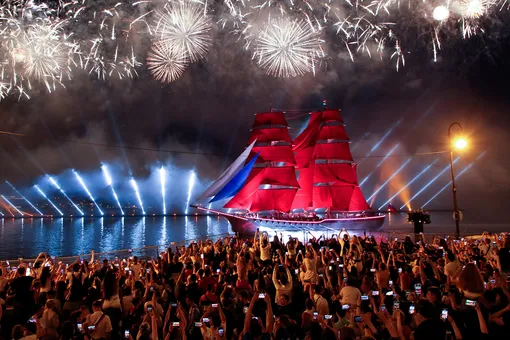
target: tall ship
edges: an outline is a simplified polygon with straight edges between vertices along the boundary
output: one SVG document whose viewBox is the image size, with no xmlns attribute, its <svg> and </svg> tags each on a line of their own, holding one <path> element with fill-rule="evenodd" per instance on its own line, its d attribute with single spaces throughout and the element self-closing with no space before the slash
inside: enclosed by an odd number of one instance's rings
<svg viewBox="0 0 510 340">
<path fill-rule="evenodd" d="M 315 231 L 337 230 L 344 228 L 351 230 L 374 230 L 380 228 L 384 222 L 385 215 L 372 211 L 359 187 L 356 170 L 356 163 L 353 159 L 349 146 L 350 142 L 339 110 L 328 109 L 324 101 L 323 109 L 310 112 L 309 122 L 305 128 L 293 141 L 289 133 L 289 127 L 284 112 L 272 110 L 256 114 L 247 148 L 194 203 L 192 207 L 208 212 L 225 216 L 231 224 L 233 231 L 246 234 L 254 232 L 259 226 L 276 230 Z"/>
</svg>

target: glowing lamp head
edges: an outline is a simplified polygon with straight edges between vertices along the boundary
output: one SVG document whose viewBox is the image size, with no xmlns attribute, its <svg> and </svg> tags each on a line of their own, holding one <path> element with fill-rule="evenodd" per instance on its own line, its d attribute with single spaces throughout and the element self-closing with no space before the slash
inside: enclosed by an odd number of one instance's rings
<svg viewBox="0 0 510 340">
<path fill-rule="evenodd" d="M 468 143 L 466 139 L 464 138 L 457 138 L 454 142 L 453 144 L 455 148 L 456 149 L 461 150 L 466 148 Z"/>
<path fill-rule="evenodd" d="M 443 21 L 449 18 L 450 13 L 448 8 L 445 6 L 442 5 L 435 7 L 432 14 L 433 18 L 438 21 Z"/>
</svg>

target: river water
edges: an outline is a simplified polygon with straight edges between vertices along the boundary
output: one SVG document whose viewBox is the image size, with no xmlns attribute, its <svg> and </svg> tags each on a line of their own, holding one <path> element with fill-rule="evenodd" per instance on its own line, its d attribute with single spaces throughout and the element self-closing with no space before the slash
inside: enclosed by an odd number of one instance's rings
<svg viewBox="0 0 510 340">
<path fill-rule="evenodd" d="M 22 258 L 33 258 L 43 251 L 58 256 L 66 256 L 89 253 L 92 248 L 97 252 L 109 252 L 121 249 L 132 249 L 158 245 L 163 246 L 171 243 L 217 236 L 232 232 L 230 225 L 225 218 L 214 216 L 191 216 L 189 217 L 155 217 L 135 218 L 131 217 L 119 218 L 110 217 L 100 218 L 52 219 L 0 219 L 0 260 Z M 455 226 L 451 213 L 445 212 L 432 213 L 432 224 L 425 226 L 425 233 L 438 233 L 451 234 L 455 232 Z M 411 224 L 406 223 L 407 214 L 390 214 L 386 219 L 381 232 L 411 233 L 413 229 Z M 476 234 L 485 231 L 499 232 L 509 230 L 508 224 L 503 223 L 483 224 L 466 220 L 461 223 L 461 233 Z"/>
</svg>

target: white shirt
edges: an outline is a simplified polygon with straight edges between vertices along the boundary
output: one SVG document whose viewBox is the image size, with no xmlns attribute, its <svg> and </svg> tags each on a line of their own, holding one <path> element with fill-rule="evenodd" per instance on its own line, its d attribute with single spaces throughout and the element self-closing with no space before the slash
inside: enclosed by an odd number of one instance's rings
<svg viewBox="0 0 510 340">
<path fill-rule="evenodd" d="M 104 313 L 100 312 L 95 312 L 87 317 L 87 322 L 90 326 L 95 324 L 95 329 L 90 334 L 93 339 L 106 338 L 111 331 L 112 327 L 110 319 L 106 314 L 100 322 L 98 322 L 103 314 Z"/>
<path fill-rule="evenodd" d="M 361 297 L 361 293 L 359 289 L 355 287 L 350 286 L 346 286 L 341 290 L 340 294 L 342 298 L 341 301 L 342 304 L 349 304 L 352 306 L 357 306 L 358 302 L 358 299 L 362 298 Z"/>
<path fill-rule="evenodd" d="M 327 300 L 320 295 L 319 294 L 315 294 L 314 297 L 315 307 L 316 305 L 316 311 L 321 315 L 327 315 L 329 312 L 329 306 Z"/>
<path fill-rule="evenodd" d="M 449 263 L 445 265 L 444 272 L 447 275 L 453 277 L 457 272 L 460 266 L 459 261 L 458 263 L 457 257 L 453 262 L 449 262 Z"/>
</svg>

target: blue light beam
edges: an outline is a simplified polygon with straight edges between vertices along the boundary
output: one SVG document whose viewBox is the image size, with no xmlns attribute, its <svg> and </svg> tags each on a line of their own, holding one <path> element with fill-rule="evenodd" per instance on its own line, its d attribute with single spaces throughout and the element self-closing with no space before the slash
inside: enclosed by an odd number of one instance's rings
<svg viewBox="0 0 510 340">
<path fill-rule="evenodd" d="M 4 196 L 2 195 L 0 195 L 1 198 L 6 202 L 22 216 L 24 216 L 24 214 L 13 204 Z"/>
<path fill-rule="evenodd" d="M 82 216 L 84 216 L 84 213 L 79 208 L 69 197 L 52 177 L 48 175 L 50 181 L 66 198 L 75 208 L 80 214 Z"/>
<path fill-rule="evenodd" d="M 145 215 L 145 212 L 140 194 L 138 186 L 134 178 L 131 178 L 130 182 L 135 192 L 137 199 L 139 203 L 139 205 L 142 211 L 142 214 Z"/>
<path fill-rule="evenodd" d="M 164 167 L 161 167 L 159 171 L 161 187 L 162 201 L 163 215 L 166 215 L 166 200 L 165 193 L 166 175 L 166 171 Z"/>
<path fill-rule="evenodd" d="M 47 200 L 60 215 L 63 216 L 63 214 L 58 208 L 47 196 L 37 185 L 34 185 L 34 188 Z"/>
<path fill-rule="evenodd" d="M 113 186 L 112 178 L 111 177 L 108 171 L 106 164 L 103 164 L 101 167 L 102 170 L 107 184 L 111 189 L 115 200 L 121 212 L 121 215 L 124 216 L 124 212 L 121 205 L 118 197 Z"/>
<path fill-rule="evenodd" d="M 5 182 L 19 195 L 31 206 L 34 210 L 42 216 L 45 215 L 38 209 L 24 196 L 8 181 Z"/>
<path fill-rule="evenodd" d="M 398 147 L 400 143 L 397 143 L 386 155 L 377 165 L 362 181 L 359 185 L 361 187 L 370 177 L 376 170 L 382 166 L 382 165 L 388 158 Z"/>
<path fill-rule="evenodd" d="M 440 194 L 449 187 L 452 183 L 451 179 L 447 184 L 443 187 L 434 195 L 426 202 L 420 207 L 423 208 L 428 204 Z M 483 152 L 481 155 L 476 158 L 476 160 L 471 163 L 467 166 L 455 176 L 457 180 L 457 178 L 458 178 L 468 171 L 473 166 L 475 162 L 485 155 L 486 152 Z"/>
<path fill-rule="evenodd" d="M 195 174 L 194 170 L 191 170 L 191 171 L 188 184 L 188 194 L 185 212 L 185 214 L 187 214 L 193 190 L 193 188 L 195 184 Z"/>
<path fill-rule="evenodd" d="M 366 200 L 369 201 L 383 188 L 397 175 L 411 162 L 412 158 L 411 156 L 410 158 L 397 169 L 381 186 Z"/>
<path fill-rule="evenodd" d="M 415 198 L 419 195 L 431 185 L 442 175 L 447 171 L 450 169 L 450 165 L 448 165 L 437 175 L 428 183 L 414 195 L 412 196 L 410 200 L 401 206 L 400 209 L 402 209 L 407 205 Z M 454 164 L 461 158 L 459 157 L 458 157 L 454 160 Z"/>
<path fill-rule="evenodd" d="M 440 158 L 437 159 L 426 167 L 408 183 L 403 187 L 395 194 L 383 204 L 377 209 L 380 210 L 393 200 L 396 197 L 404 190 L 411 185 L 417 180 L 435 164 L 439 159 Z"/>
<path fill-rule="evenodd" d="M 78 173 L 78 172 L 73 169 L 73 174 L 74 172 L 75 176 L 82 187 L 94 204 L 98 210 L 101 216 L 105 216 L 103 212 L 97 203 L 88 189 L 85 183 L 81 177 Z"/>
<path fill-rule="evenodd" d="M 383 136 L 372 148 L 370 151 L 370 154 L 377 150 L 378 148 L 382 143 L 393 131 L 397 126 L 401 123 L 402 119 L 399 119 Z"/>
</svg>

